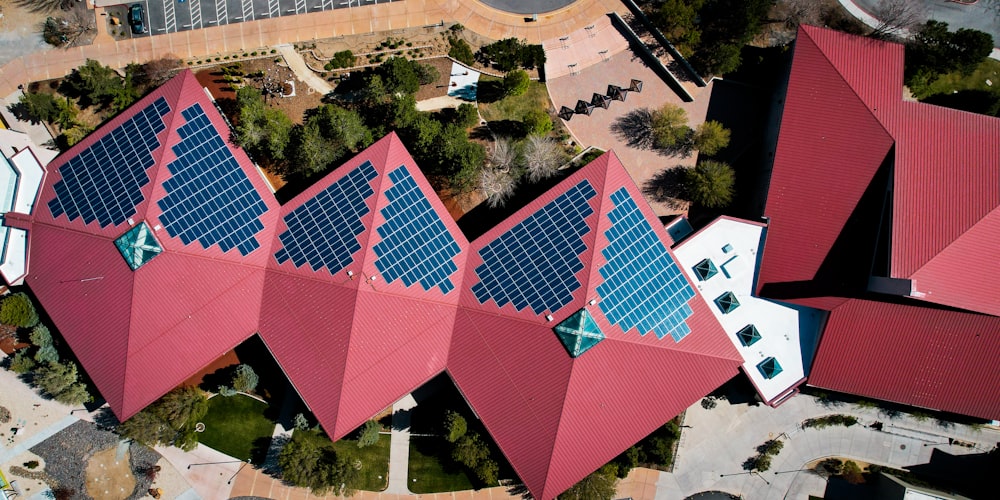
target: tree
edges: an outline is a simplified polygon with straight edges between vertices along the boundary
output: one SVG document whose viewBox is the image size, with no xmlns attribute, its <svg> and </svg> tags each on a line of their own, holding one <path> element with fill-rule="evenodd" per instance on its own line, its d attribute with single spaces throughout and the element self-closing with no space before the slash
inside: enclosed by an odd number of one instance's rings
<svg viewBox="0 0 1000 500">
<path fill-rule="evenodd" d="M 73 384 L 77 382 L 78 376 L 77 367 L 75 363 L 71 362 L 62 363 L 54 362 L 49 362 L 37 368 L 34 380 L 35 384 L 48 394 L 54 397 L 67 389 Z"/>
<path fill-rule="evenodd" d="M 505 96 L 516 96 L 523 95 L 527 90 L 530 83 L 530 79 L 526 71 L 518 69 L 507 72 L 503 79 L 502 87 Z"/>
<path fill-rule="evenodd" d="M 32 345 L 40 348 L 53 345 L 53 340 L 49 330 L 44 324 L 37 324 L 32 330 L 29 336 L 29 339 Z"/>
<path fill-rule="evenodd" d="M 765 441 L 762 445 L 758 446 L 757 451 L 760 453 L 768 455 L 778 455 L 783 447 L 783 442 L 779 440 L 771 439 L 772 440 Z"/>
<path fill-rule="evenodd" d="M 565 159 L 565 155 L 554 139 L 531 134 L 524 142 L 522 155 L 524 164 L 527 171 L 528 180 L 533 183 L 549 178 L 555 175 Z"/>
<path fill-rule="evenodd" d="M 0 323 L 8 325 L 13 325 L 22 328 L 32 328 L 38 323 L 39 319 L 38 314 L 30 298 L 22 291 L 6 296 L 0 304 Z"/>
<path fill-rule="evenodd" d="M 478 59 L 487 64 L 491 64 L 501 71 L 508 72 L 517 68 L 521 63 L 522 52 L 525 50 L 526 44 L 515 38 L 506 38 L 480 48 L 478 55 Z"/>
<path fill-rule="evenodd" d="M 356 472 L 347 461 L 339 458 L 331 446 L 321 445 L 318 437 L 313 432 L 294 432 L 291 439 L 278 454 L 278 464 L 281 469 L 282 478 L 295 486 L 308 487 L 316 493 L 321 494 L 334 487 L 349 483 L 354 479 Z M 350 493 L 343 491 L 337 491 L 341 493 Z"/>
<path fill-rule="evenodd" d="M 535 108 L 526 112 L 522 119 L 522 125 L 526 135 L 536 135 L 541 136 L 546 134 L 553 129 L 553 123 L 549 115 L 544 109 Z"/>
<path fill-rule="evenodd" d="M 457 412 L 448 409 L 445 414 L 445 420 L 444 427 L 447 433 L 445 438 L 448 442 L 455 443 L 467 433 L 467 423 L 464 417 Z"/>
<path fill-rule="evenodd" d="M 167 423 L 147 409 L 136 414 L 120 424 L 117 430 L 120 435 L 150 446 L 158 444 L 170 444 L 174 439 L 177 433 Z"/>
<path fill-rule="evenodd" d="M 208 402 L 204 392 L 197 387 L 178 387 L 168 393 L 150 407 L 154 414 L 158 416 L 174 429 L 179 430 L 187 426 L 192 426 L 207 414 L 208 408 Z"/>
<path fill-rule="evenodd" d="M 361 116 L 356 112 L 331 104 L 326 104 L 317 108 L 314 120 L 322 126 L 326 136 L 347 150 L 354 151 L 367 147 L 373 143 L 373 135 L 371 131 L 365 124 Z"/>
<path fill-rule="evenodd" d="M 19 106 L 15 107 L 17 117 L 21 119 L 30 119 L 34 124 L 42 121 L 49 122 L 53 122 L 58 115 L 59 110 L 58 105 L 59 99 L 50 94 L 44 93 L 24 92 L 19 98 Z"/>
<path fill-rule="evenodd" d="M 328 64 L 330 69 L 349 68 L 354 66 L 356 59 L 351 50 L 345 50 L 334 53 L 332 58 Z"/>
<path fill-rule="evenodd" d="M 499 465 L 493 460 L 488 458 L 483 460 L 475 467 L 474 471 L 478 479 L 485 484 L 492 486 L 498 484 Z"/>
<path fill-rule="evenodd" d="M 699 125 L 695 131 L 693 137 L 694 148 L 707 155 L 712 156 L 722 149 L 729 145 L 730 137 L 730 131 L 723 126 L 720 122 L 709 120 Z"/>
<path fill-rule="evenodd" d="M 454 123 L 460 127 L 467 128 L 477 125 L 479 122 L 478 108 L 474 105 L 467 103 L 461 103 L 456 109 Z"/>
<path fill-rule="evenodd" d="M 418 63 L 414 62 L 402 57 L 391 57 L 380 65 L 377 71 L 382 77 L 385 87 L 387 93 L 391 95 L 397 94 L 415 94 L 419 89 L 420 83 L 420 79 L 415 67 Z"/>
<path fill-rule="evenodd" d="M 448 39 L 450 46 L 448 54 L 451 57 L 467 65 L 472 65 L 475 61 L 475 57 L 468 43 L 463 39 L 453 37 L 449 37 Z"/>
<path fill-rule="evenodd" d="M 56 362 L 60 359 L 58 353 L 53 345 L 49 344 L 41 347 L 35 352 L 34 360 L 39 363 L 47 363 Z"/>
<path fill-rule="evenodd" d="M 358 448 L 362 448 L 376 444 L 380 437 L 380 426 L 375 420 L 368 420 L 362 427 L 357 444 Z"/>
<path fill-rule="evenodd" d="M 882 39 L 893 38 L 904 35 L 924 22 L 926 18 L 926 13 L 923 2 L 916 0 L 880 0 L 873 8 L 872 16 L 878 21 L 876 25 L 868 35 L 873 38 Z"/>
<path fill-rule="evenodd" d="M 285 151 L 291 139 L 292 122 L 281 110 L 265 107 L 261 91 L 249 86 L 244 86 L 237 90 L 237 104 L 240 111 L 233 139 L 236 144 L 246 149 L 254 155 L 259 155 L 271 161 L 285 160 Z"/>
<path fill-rule="evenodd" d="M 480 463 L 489 457 L 489 450 L 488 446 L 480 437 L 477 433 L 473 432 L 465 435 L 457 440 L 452 451 L 452 459 L 456 462 L 464 465 L 474 470 Z"/>
<path fill-rule="evenodd" d="M 309 427 L 309 422 L 305 415 L 301 413 L 297 413 L 293 420 L 293 425 L 296 430 L 301 431 L 306 431 Z"/>
<path fill-rule="evenodd" d="M 166 394 L 159 400 L 138 413 L 119 426 L 119 433 L 149 446 L 159 444 L 176 446 L 186 451 L 193 449 L 197 444 L 197 434 L 194 430 L 195 424 L 204 417 L 208 410 L 208 401 L 203 392 L 195 387 L 180 387 Z"/>
<path fill-rule="evenodd" d="M 648 149 L 654 146 L 655 142 L 655 136 L 653 128 L 653 119 L 655 112 L 645 107 L 630 111 L 615 119 L 614 123 L 610 127 L 615 136 L 626 143 L 627 146 L 640 149 Z"/>
<path fill-rule="evenodd" d="M 232 379 L 232 386 L 237 391 L 247 393 L 253 392 L 259 382 L 259 378 L 250 365 L 246 364 L 239 364 L 236 369 Z"/>
<path fill-rule="evenodd" d="M 63 390 L 54 396 L 57 401 L 67 405 L 77 405 L 89 402 L 93 400 L 93 398 L 84 384 L 80 382 L 74 382 Z"/>
<path fill-rule="evenodd" d="M 736 70 L 741 65 L 741 45 L 724 42 L 715 42 L 706 45 L 693 56 L 690 61 L 697 71 L 702 74 L 716 75 L 728 73 Z"/>
<path fill-rule="evenodd" d="M 702 162 L 685 172 L 685 191 L 688 197 L 694 202 L 710 208 L 715 208 L 728 205 L 732 199 L 735 174 L 732 168 L 726 163 L 710 160 Z"/>
<path fill-rule="evenodd" d="M 517 150 L 510 139 L 503 137 L 499 137 L 495 139 L 488 158 L 488 162 L 489 166 L 498 171 L 507 172 L 513 169 L 516 165 L 518 161 L 518 155 Z"/>
<path fill-rule="evenodd" d="M 103 107 L 109 104 L 122 87 L 122 80 L 112 68 L 105 66 L 93 59 L 87 59 L 85 63 L 75 69 L 64 81 L 68 89 L 80 96 L 81 105 L 85 107 L 96 104 Z"/>
<path fill-rule="evenodd" d="M 650 20 L 681 53 L 690 55 L 700 42 L 701 33 L 697 26 L 698 22 L 698 12 L 704 4 L 704 0 L 665 0 L 650 16 Z"/>
<path fill-rule="evenodd" d="M 857 463 L 849 460 L 843 464 L 843 467 L 841 473 L 845 481 L 851 484 L 861 484 L 865 482 L 864 477 L 860 468 Z"/>
<path fill-rule="evenodd" d="M 89 12 L 73 11 L 64 17 L 53 18 L 49 16 L 43 24 L 43 39 L 49 44 L 57 47 L 64 46 L 70 47 L 76 45 L 80 38 L 96 30 L 94 14 Z"/>
<path fill-rule="evenodd" d="M 611 500 L 615 495 L 616 477 L 617 471 L 613 465 L 606 465 L 587 476 L 557 497 L 561 500 Z"/>
<path fill-rule="evenodd" d="M 963 28 L 953 33 L 948 31 L 948 24 L 940 21 L 929 20 L 916 32 L 906 47 L 905 69 L 906 83 L 917 96 L 921 97 L 926 90 L 925 86 L 939 75 L 956 70 L 969 74 L 991 53 L 993 46 L 992 36 L 984 32 Z"/>
<path fill-rule="evenodd" d="M 655 146 L 662 149 L 674 149 L 683 146 L 691 134 L 691 130 L 687 125 L 687 117 L 685 109 L 673 104 L 667 103 L 652 114 L 651 130 Z"/>
<path fill-rule="evenodd" d="M 411 61 L 419 81 L 420 85 L 427 85 L 435 82 L 440 78 L 440 74 L 436 68 L 428 64 L 424 64 L 413 61 Z"/>
<path fill-rule="evenodd" d="M 311 120 L 301 126 L 295 127 L 292 140 L 293 148 L 291 167 L 294 172 L 301 173 L 307 176 L 320 172 L 325 169 L 344 154 L 343 149 L 325 137 L 318 122 Z"/>
</svg>

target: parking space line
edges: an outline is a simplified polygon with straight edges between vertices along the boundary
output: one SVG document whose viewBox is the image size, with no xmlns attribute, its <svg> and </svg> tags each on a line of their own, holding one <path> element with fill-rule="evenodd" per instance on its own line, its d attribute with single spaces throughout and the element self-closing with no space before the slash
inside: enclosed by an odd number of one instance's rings
<svg viewBox="0 0 1000 500">
<path fill-rule="evenodd" d="M 217 21 L 219 25 L 225 24 L 229 23 L 227 7 L 227 0 L 216 0 L 216 5 Z"/>
<path fill-rule="evenodd" d="M 322 0 L 322 6 L 323 10 L 332 10 L 334 7 L 334 0 Z"/>
<path fill-rule="evenodd" d="M 306 12 L 306 1 L 304 0 L 295 0 L 295 12 L 296 14 L 300 14 Z"/>
<path fill-rule="evenodd" d="M 188 0 L 188 4 L 190 9 L 190 22 L 192 29 L 197 29 L 202 27 L 202 24 L 200 0 Z"/>
<path fill-rule="evenodd" d="M 255 19 L 254 14 L 253 4 L 253 0 L 242 0 L 242 8 L 243 10 L 242 15 L 242 19 L 246 21 L 253 20 Z"/>
<path fill-rule="evenodd" d="M 269 17 L 274 18 L 279 17 L 280 13 L 280 5 L 278 0 L 269 0 Z"/>
<path fill-rule="evenodd" d="M 167 33 L 174 32 L 176 31 L 176 18 L 175 11 L 174 0 L 163 0 L 164 9 L 165 25 L 165 29 Z"/>
</svg>

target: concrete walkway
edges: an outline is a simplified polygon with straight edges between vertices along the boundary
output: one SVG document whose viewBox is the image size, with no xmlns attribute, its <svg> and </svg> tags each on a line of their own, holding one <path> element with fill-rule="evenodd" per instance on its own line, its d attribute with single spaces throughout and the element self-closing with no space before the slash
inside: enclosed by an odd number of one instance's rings
<svg viewBox="0 0 1000 500">
<path fill-rule="evenodd" d="M 825 406 L 813 397 L 799 394 L 775 410 L 766 406 L 731 405 L 721 399 L 716 408 L 707 411 L 697 403 L 687 410 L 685 422 L 690 428 L 685 428 L 678 449 L 674 473 L 659 473 L 654 499 L 683 498 L 701 491 L 722 490 L 751 499 L 782 498 L 795 491 L 794 499 L 809 494 L 822 496 L 826 483 L 807 473 L 798 471 L 811 461 L 830 456 L 841 456 L 881 465 L 903 468 L 928 462 L 934 448 L 952 454 L 982 453 L 993 449 L 1000 438 L 1000 430 L 939 423 L 932 419 L 921 421 L 905 414 L 890 418 L 876 410 L 848 404 Z M 744 460 L 756 454 L 755 447 L 770 439 L 782 439 L 785 448 L 772 461 L 771 470 L 760 475 L 746 473 L 741 466 Z M 858 426 L 801 430 L 801 422 L 806 419 L 831 414 L 855 415 L 859 420 Z M 972 448 L 946 444 L 950 438 L 976 444 Z M 883 432 L 866 427 L 877 420 L 883 423 Z"/>
<path fill-rule="evenodd" d="M 410 494 L 408 487 L 408 466 L 410 431 L 410 420 L 412 409 L 416 406 L 416 402 L 411 394 L 408 394 L 392 406 L 392 416 L 389 464 L 389 477 L 388 486 L 385 492 L 390 494 L 405 495 Z"/>
<path fill-rule="evenodd" d="M 34 433 L 28 437 L 18 442 L 15 446 L 6 449 L 0 452 L 0 464 L 6 463 L 21 454 L 69 426 L 78 421 L 80 419 L 70 415 Z"/>
<path fill-rule="evenodd" d="M 306 64 L 300 53 L 297 52 L 291 44 L 283 44 L 275 47 L 298 79 L 310 86 L 314 90 L 322 95 L 326 95 L 333 91 L 333 87 L 326 81 L 314 73 Z"/>
</svg>

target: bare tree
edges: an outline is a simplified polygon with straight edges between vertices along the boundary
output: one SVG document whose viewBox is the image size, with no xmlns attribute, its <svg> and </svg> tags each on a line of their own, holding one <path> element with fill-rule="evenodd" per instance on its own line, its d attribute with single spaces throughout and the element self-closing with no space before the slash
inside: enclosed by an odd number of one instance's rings
<svg viewBox="0 0 1000 500">
<path fill-rule="evenodd" d="M 880 0 L 873 10 L 872 15 L 877 19 L 878 23 L 869 34 L 870 38 L 885 39 L 900 37 L 904 37 L 917 26 L 924 23 L 928 17 L 923 3 L 918 0 Z"/>
<path fill-rule="evenodd" d="M 509 171 L 503 171 L 492 168 L 484 168 L 480 174 L 480 189 L 486 196 L 486 201 L 490 208 L 502 207 L 513 194 L 516 187 L 517 181 L 513 174 Z"/>
<path fill-rule="evenodd" d="M 525 140 L 523 155 L 529 181 L 533 183 L 554 176 L 565 159 L 562 149 L 553 138 L 531 135 Z"/>
<path fill-rule="evenodd" d="M 93 11 L 86 11 L 75 10 L 63 17 L 55 18 L 49 17 L 42 24 L 43 37 L 49 45 L 70 47 L 75 46 L 80 39 L 96 31 L 95 16 Z"/>
<path fill-rule="evenodd" d="M 489 167 L 502 172 L 508 172 L 516 165 L 518 158 L 517 152 L 511 140 L 505 137 L 497 137 L 494 142 L 488 158 Z"/>
</svg>

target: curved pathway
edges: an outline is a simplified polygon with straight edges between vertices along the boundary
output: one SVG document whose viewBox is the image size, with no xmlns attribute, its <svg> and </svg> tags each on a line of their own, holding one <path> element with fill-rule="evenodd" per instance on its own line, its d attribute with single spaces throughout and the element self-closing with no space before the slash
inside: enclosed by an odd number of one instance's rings
<svg viewBox="0 0 1000 500">
<path fill-rule="evenodd" d="M 446 0 L 408 0 L 396 2 L 233 24 L 113 42 L 102 36 L 90 45 L 21 56 L 0 67 L 0 95 L 9 95 L 20 84 L 64 76 L 90 58 L 114 67 L 123 67 L 130 63 L 139 63 L 168 55 L 188 60 L 202 57 L 246 52 L 279 45 L 339 36 L 438 25 L 457 21 L 479 34 L 496 39 L 508 37 L 522 38 L 534 43 L 582 28 L 611 10 L 626 11 L 619 0 L 580 0 L 565 8 L 539 16 L 538 21 L 526 22 L 524 17 L 500 11 L 474 1 Z"/>
<path fill-rule="evenodd" d="M 792 492 L 822 496 L 825 482 L 810 474 L 798 474 L 798 470 L 813 460 L 831 456 L 841 456 L 898 468 L 927 463 L 935 447 L 953 455 L 985 452 L 994 448 L 1000 439 L 1000 430 L 993 428 L 978 429 L 962 425 L 942 425 L 932 419 L 920 421 L 904 413 L 891 419 L 874 409 L 862 408 L 849 404 L 825 406 L 810 396 L 798 394 L 776 410 L 766 406 L 731 405 L 721 399 L 715 409 L 705 410 L 698 403 L 688 409 L 685 421 L 690 427 L 684 429 L 673 473 L 660 473 L 656 478 L 656 498 L 683 498 L 700 491 L 722 490 L 752 499 L 781 498 Z M 741 469 L 743 461 L 756 454 L 755 448 L 767 439 L 781 438 L 785 448 L 773 459 L 771 471 L 751 475 Z M 855 415 L 859 420 L 859 426 L 801 430 L 800 424 L 805 419 L 831 414 Z M 976 444 L 973 448 L 948 445 L 949 438 Z M 876 421 L 884 423 L 883 431 L 876 431 L 866 426 Z"/>
</svg>

